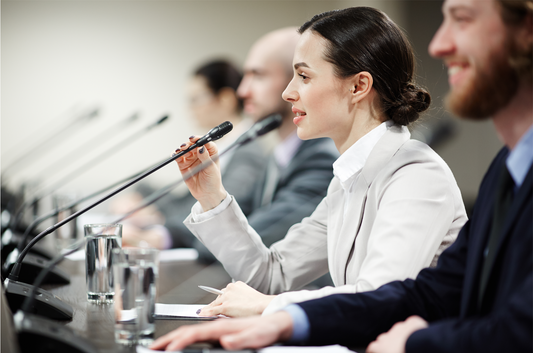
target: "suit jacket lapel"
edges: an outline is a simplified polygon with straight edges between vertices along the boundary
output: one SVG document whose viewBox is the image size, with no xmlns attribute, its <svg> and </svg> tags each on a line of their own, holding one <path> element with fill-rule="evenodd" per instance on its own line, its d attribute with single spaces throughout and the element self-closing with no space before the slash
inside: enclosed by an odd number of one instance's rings
<svg viewBox="0 0 533 353">
<path fill-rule="evenodd" d="M 486 184 L 480 188 L 480 193 L 476 202 L 474 213 L 470 226 L 468 262 L 472 265 L 466 267 L 467 270 L 465 274 L 463 296 L 461 310 L 461 317 L 465 317 L 474 313 L 477 309 L 478 288 L 480 279 L 481 267 L 483 263 L 484 253 L 490 231 L 490 225 L 492 221 L 495 193 L 485 194 L 480 194 L 486 190 L 494 190 L 496 187 L 499 167 L 496 167 L 494 172 L 494 168 L 487 177 Z M 497 166 L 502 165 L 497 162 Z"/>
<path fill-rule="evenodd" d="M 491 278 L 494 274 L 495 266 L 498 266 L 499 258 L 503 245 L 509 238 L 515 223 L 516 218 L 520 215 L 525 203 L 531 198 L 532 189 L 533 167 L 531 167 L 523 183 L 517 193 L 506 216 L 502 231 L 503 231 L 502 235 L 499 240 L 496 250 L 494 261 L 489 271 L 489 277 L 487 287 L 485 290 L 489 290 Z"/>
<path fill-rule="evenodd" d="M 371 186 L 374 179 L 403 144 L 410 139 L 410 134 L 406 127 L 395 126 L 391 126 L 378 142 L 371 152 L 354 187 L 354 194 L 350 196 L 353 199 L 348 203 L 347 216 L 345 220 L 342 213 L 339 218 L 344 220 L 340 232 L 334 234 L 339 238 L 336 242 L 336 246 L 334 250 L 337 260 L 336 277 L 340 277 L 341 283 L 346 284 L 346 276 L 349 262 L 352 255 L 356 237 L 359 231 L 364 215 L 364 208 L 366 201 L 368 191 Z M 341 207 L 341 213 L 345 207 Z M 341 201 L 344 203 L 344 197 Z"/>
</svg>

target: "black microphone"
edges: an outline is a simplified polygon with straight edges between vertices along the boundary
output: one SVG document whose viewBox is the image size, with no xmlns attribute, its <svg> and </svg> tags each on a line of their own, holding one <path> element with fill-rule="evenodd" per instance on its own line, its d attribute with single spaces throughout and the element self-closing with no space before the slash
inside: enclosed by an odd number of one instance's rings
<svg viewBox="0 0 533 353">
<path fill-rule="evenodd" d="M 242 135 L 223 151 L 219 153 L 207 162 L 204 162 L 187 173 L 184 173 L 181 179 L 166 186 L 155 192 L 144 200 L 139 206 L 131 210 L 122 217 L 113 222 L 115 224 L 119 223 L 138 211 L 152 204 L 168 194 L 183 182 L 205 169 L 226 153 L 237 147 L 245 144 L 277 128 L 281 125 L 282 119 L 281 115 L 275 114 L 266 117 L 255 124 L 246 132 Z"/>
<path fill-rule="evenodd" d="M 233 129 L 233 125 L 228 121 L 226 121 L 210 130 L 207 134 L 200 138 L 195 144 L 198 146 L 202 146 L 209 142 L 218 140 L 219 139 L 225 135 Z"/>
<path fill-rule="evenodd" d="M 22 261 L 32 247 L 40 240 L 60 227 L 83 214 L 151 174 L 180 157 L 196 148 L 202 146 L 208 142 L 216 140 L 231 131 L 233 127 L 230 122 L 224 122 L 194 143 L 185 150 L 179 152 L 160 164 L 152 168 L 103 197 L 81 210 L 73 214 L 54 225 L 49 227 L 34 238 L 29 243 L 21 252 L 10 273 L 5 282 L 6 290 L 6 294 L 10 307 L 21 304 L 22 300 L 27 294 L 27 284 L 26 289 L 22 288 L 25 284 L 18 282 L 19 275 L 22 265 Z M 62 316 L 63 320 L 72 318 L 72 307 L 69 311 L 62 308 L 57 308 L 52 305 L 52 308 L 43 309 L 42 312 Z M 42 305 L 46 305 L 50 303 L 42 303 Z M 12 308 L 13 312 L 17 311 Z M 41 292 L 41 296 L 45 295 Z"/>
<path fill-rule="evenodd" d="M 35 204 L 43 198 L 47 196 L 74 179 L 81 174 L 108 157 L 124 148 L 131 143 L 137 140 L 137 138 L 143 135 L 154 128 L 160 125 L 168 119 L 168 115 L 166 115 L 145 127 L 137 132 L 129 136 L 97 156 L 85 163 L 56 182 L 51 186 L 48 187 L 48 191 L 40 192 L 42 193 L 37 192 L 38 196 L 34 198 L 31 202 L 26 202 L 17 210 L 16 214 L 13 218 L 13 222 L 10 224 L 10 228 L 15 229 L 20 221 L 25 210 Z"/>
<path fill-rule="evenodd" d="M 94 353 L 98 351 L 91 342 L 84 338 L 77 335 L 69 328 L 62 324 L 51 321 L 35 315 L 33 313 L 41 309 L 43 305 L 36 305 L 36 300 L 39 300 L 42 294 L 37 297 L 38 290 L 36 289 L 41 285 L 48 274 L 64 257 L 81 248 L 86 240 L 82 239 L 73 245 L 69 251 L 54 258 L 46 268 L 41 271 L 23 304 L 21 309 L 13 317 L 16 331 L 21 350 L 27 352 L 33 352 L 42 350 L 43 344 L 48 351 L 59 352 Z"/>
<path fill-rule="evenodd" d="M 21 236 L 12 232 L 8 229 L 2 239 L 2 258 L 4 262 L 2 265 L 2 277 L 4 280 L 11 271 L 21 252 L 27 244 L 28 238 L 34 231 L 37 226 L 48 219 L 57 215 L 61 212 L 72 209 L 80 204 L 93 198 L 138 176 L 147 170 L 147 167 L 141 171 L 129 176 L 99 190 L 52 211 L 36 219 L 29 225 Z M 55 256 L 46 248 L 37 243 L 31 249 L 22 262 L 22 267 L 21 272 L 23 276 L 18 278 L 21 282 L 32 283 L 40 272 L 50 264 L 47 262 Z M 47 277 L 47 283 L 69 283 L 68 275 L 59 269 L 56 268 L 51 271 L 51 275 Z M 152 166 L 160 164 L 160 162 Z"/>
</svg>

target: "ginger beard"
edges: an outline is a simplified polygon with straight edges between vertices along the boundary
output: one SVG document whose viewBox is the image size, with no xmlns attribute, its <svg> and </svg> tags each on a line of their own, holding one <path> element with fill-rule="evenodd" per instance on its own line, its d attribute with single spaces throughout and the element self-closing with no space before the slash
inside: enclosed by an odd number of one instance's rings
<svg viewBox="0 0 533 353">
<path fill-rule="evenodd" d="M 510 59 L 515 51 L 513 41 L 509 38 L 505 42 L 503 48 L 496 49 L 488 57 L 483 65 L 477 65 L 473 77 L 461 87 L 456 88 L 452 88 L 446 97 L 445 102 L 446 106 L 456 115 L 463 118 L 473 120 L 484 120 L 490 118 L 493 114 L 507 105 L 518 90 L 519 82 L 519 78 L 516 70 L 512 68 Z"/>
</svg>

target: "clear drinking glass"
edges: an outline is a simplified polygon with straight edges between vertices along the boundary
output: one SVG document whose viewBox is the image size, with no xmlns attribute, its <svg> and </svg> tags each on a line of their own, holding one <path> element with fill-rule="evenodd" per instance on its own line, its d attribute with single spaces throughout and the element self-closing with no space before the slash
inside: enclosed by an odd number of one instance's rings
<svg viewBox="0 0 533 353">
<path fill-rule="evenodd" d="M 71 247 L 78 240 L 77 219 L 73 219 L 73 220 L 61 227 L 55 230 L 53 234 L 56 250 L 60 252 Z M 64 208 L 74 202 L 74 196 L 70 195 L 53 195 L 53 206 L 56 210 Z M 60 212 L 56 215 L 56 223 L 58 223 L 76 212 L 76 208 L 74 206 Z"/>
<path fill-rule="evenodd" d="M 86 273 L 87 293 L 88 301 L 97 304 L 108 304 L 113 303 L 114 290 L 113 275 L 113 259 L 111 253 L 113 249 L 120 248 L 122 243 L 122 224 L 86 224 L 84 228 L 86 243 Z"/>
<path fill-rule="evenodd" d="M 140 248 L 113 249 L 114 290 L 115 294 L 114 310 L 115 314 L 115 338 L 118 343 L 130 345 L 137 343 L 144 345 L 150 344 L 154 339 L 155 323 L 154 319 L 159 261 L 159 253 L 158 249 Z"/>
</svg>

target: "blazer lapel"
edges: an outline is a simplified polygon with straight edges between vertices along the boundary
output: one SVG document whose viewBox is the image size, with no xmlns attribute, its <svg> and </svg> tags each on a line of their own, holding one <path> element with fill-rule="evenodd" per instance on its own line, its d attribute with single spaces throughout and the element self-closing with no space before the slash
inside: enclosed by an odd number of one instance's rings
<svg viewBox="0 0 533 353">
<path fill-rule="evenodd" d="M 465 317 L 477 311 L 477 301 L 481 267 L 483 263 L 484 252 L 489 236 L 493 210 L 495 193 L 481 195 L 482 190 L 494 190 L 496 186 L 498 173 L 492 172 L 489 180 L 487 180 L 487 185 L 480 189 L 480 193 L 476 202 L 474 214 L 470 225 L 469 254 L 467 260 L 471 265 L 466 267 L 463 295 L 461 309 L 461 317 Z"/>
<path fill-rule="evenodd" d="M 337 273 L 336 277 L 340 276 L 341 284 L 346 284 L 347 280 L 346 276 L 349 263 L 352 256 L 356 238 L 360 228 L 364 215 L 364 208 L 366 203 L 367 195 L 373 181 L 379 173 L 392 157 L 405 142 L 409 140 L 410 134 L 407 128 L 395 125 L 390 127 L 378 142 L 371 152 L 354 187 L 354 194 L 350 196 L 351 198 L 346 211 L 347 217 L 345 218 L 342 212 L 339 219 L 344 220 L 340 232 L 336 233 L 339 238 L 336 244 L 334 254 L 336 255 Z M 344 212 L 343 206 L 340 211 Z M 344 196 L 341 202 L 344 202 Z"/>
<path fill-rule="evenodd" d="M 332 182 L 328 191 L 327 197 L 328 207 L 328 225 L 327 223 L 328 241 L 327 247 L 328 253 L 328 265 L 331 270 L 330 274 L 336 287 L 344 284 L 344 275 L 343 268 L 338 266 L 338 253 L 335 253 L 345 245 L 341 236 L 339 237 L 343 225 L 344 203 L 344 191 L 341 186 L 339 179 L 335 177 Z"/>
<path fill-rule="evenodd" d="M 486 290 L 488 290 L 490 284 L 491 276 L 493 276 L 494 266 L 497 266 L 499 256 L 503 245 L 507 240 L 512 232 L 511 232 L 515 223 L 516 218 L 520 215 L 525 203 L 531 198 L 532 189 L 533 167 L 531 167 L 516 195 L 516 197 L 513 201 L 505 219 L 503 227 L 503 232 L 498 242 L 495 255 L 494 261 L 489 271 L 489 276 L 488 283 Z"/>
</svg>

